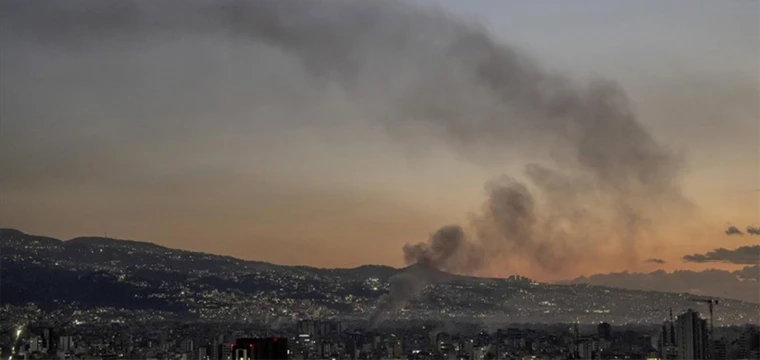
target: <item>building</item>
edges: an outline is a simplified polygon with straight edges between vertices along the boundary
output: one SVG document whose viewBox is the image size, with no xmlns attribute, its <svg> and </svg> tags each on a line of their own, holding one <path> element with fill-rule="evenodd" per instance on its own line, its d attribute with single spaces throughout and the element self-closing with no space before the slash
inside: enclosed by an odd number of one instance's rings
<svg viewBox="0 0 760 360">
<path fill-rule="evenodd" d="M 729 359 L 728 355 L 728 351 L 727 342 L 725 339 L 713 340 L 711 352 L 713 360 L 727 360 Z"/>
<path fill-rule="evenodd" d="M 213 344 L 209 346 L 208 354 L 209 352 L 209 359 L 212 360 L 222 360 L 221 357 L 221 347 L 226 346 L 218 343 L 211 343 Z"/>
<path fill-rule="evenodd" d="M 237 339 L 232 349 L 233 360 L 263 360 L 261 359 L 271 360 L 288 359 L 288 351 L 287 338 L 281 338 L 274 337 L 270 338 L 241 338 Z"/>
<path fill-rule="evenodd" d="M 601 339 L 610 340 L 611 338 L 611 326 L 609 323 L 603 322 L 597 326 L 597 333 L 599 338 Z"/>
<path fill-rule="evenodd" d="M 72 352 L 75 346 L 74 343 L 72 336 L 66 336 L 60 336 L 59 339 L 58 350 L 61 351 L 66 352 Z"/>
<path fill-rule="evenodd" d="M 29 345 L 28 350 L 31 352 L 46 352 L 46 348 L 44 347 L 44 343 L 43 338 L 37 335 L 34 335 L 29 338 Z"/>
<path fill-rule="evenodd" d="M 330 334 L 339 334 L 343 332 L 342 323 L 335 321 L 307 320 L 300 320 L 297 325 L 297 330 L 299 335 L 320 336 L 318 337 L 324 336 Z"/>
<path fill-rule="evenodd" d="M 707 358 L 708 342 L 707 322 L 699 316 L 699 313 L 689 308 L 686 312 L 678 316 L 676 320 L 675 329 L 678 352 L 678 359 L 698 360 Z"/>
<path fill-rule="evenodd" d="M 321 358 L 326 359 L 331 358 L 340 351 L 339 350 L 337 346 L 337 345 L 330 341 L 322 341 L 320 345 L 320 348 L 319 353 Z"/>
<path fill-rule="evenodd" d="M 317 335 L 318 322 L 313 320 L 302 320 L 298 322 L 297 329 L 299 335 L 308 335 L 312 336 Z"/>
<path fill-rule="evenodd" d="M 45 328 L 42 333 L 42 335 L 44 346 L 44 350 L 45 348 L 48 353 L 54 353 L 56 343 L 55 340 L 56 335 L 53 329 L 51 328 Z"/>
<path fill-rule="evenodd" d="M 661 345 L 673 345 L 677 344 L 675 331 L 675 326 L 673 321 L 666 321 L 663 325 L 661 331 Z"/>
<path fill-rule="evenodd" d="M 746 358 L 755 359 L 760 358 L 760 332 L 756 326 L 747 326 L 740 337 L 736 342 L 736 357 L 741 358 Z"/>
<path fill-rule="evenodd" d="M 590 339 L 583 339 L 579 341 L 578 348 L 578 355 L 580 359 L 592 359 L 593 357 L 594 352 L 592 347 L 592 343 Z"/>
<path fill-rule="evenodd" d="M 195 350 L 193 358 L 199 360 L 208 360 L 210 355 L 209 352 L 209 348 L 207 347 L 199 347 Z"/>
<path fill-rule="evenodd" d="M 180 347 L 183 353 L 193 353 L 195 347 L 194 341 L 190 339 L 185 339 L 180 343 Z"/>
<path fill-rule="evenodd" d="M 660 337 L 658 343 L 659 354 L 661 359 L 669 360 L 678 358 L 678 351 L 676 335 L 675 330 L 675 325 L 674 321 L 666 321 L 663 325 L 660 333 Z"/>
<path fill-rule="evenodd" d="M 234 346 L 234 344 L 227 346 L 227 344 L 220 344 L 219 346 L 218 344 L 220 358 L 217 360 L 228 360 L 232 359 L 232 350 Z"/>
</svg>

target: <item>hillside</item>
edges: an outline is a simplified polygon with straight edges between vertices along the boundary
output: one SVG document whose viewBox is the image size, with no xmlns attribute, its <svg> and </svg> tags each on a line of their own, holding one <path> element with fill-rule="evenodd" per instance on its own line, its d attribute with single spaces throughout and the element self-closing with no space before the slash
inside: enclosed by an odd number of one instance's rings
<svg viewBox="0 0 760 360">
<path fill-rule="evenodd" d="M 19 305 L 33 303 L 47 311 L 80 313 L 103 308 L 158 312 L 179 318 L 215 321 L 268 321 L 283 317 L 334 317 L 365 320 L 374 309 L 378 298 L 388 291 L 388 279 L 400 273 L 431 280 L 422 295 L 394 317 L 398 319 L 426 318 L 482 321 L 549 322 L 579 321 L 658 322 L 664 318 L 668 308 L 681 309 L 701 306 L 691 301 L 693 295 L 618 289 L 580 284 L 566 285 L 542 284 L 524 278 L 496 279 L 475 278 L 449 274 L 418 266 L 401 269 L 371 265 L 350 269 L 324 269 L 300 266 L 285 266 L 203 253 L 179 250 L 142 242 L 91 237 L 61 241 L 53 238 L 29 235 L 16 230 L 0 229 L 2 304 Z M 717 318 L 720 323 L 760 322 L 760 305 L 725 299 Z"/>
</svg>

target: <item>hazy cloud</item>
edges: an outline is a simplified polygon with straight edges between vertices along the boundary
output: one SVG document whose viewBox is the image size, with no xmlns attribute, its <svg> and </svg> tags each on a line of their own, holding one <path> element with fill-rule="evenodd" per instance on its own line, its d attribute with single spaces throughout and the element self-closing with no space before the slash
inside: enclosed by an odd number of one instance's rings
<svg viewBox="0 0 760 360">
<path fill-rule="evenodd" d="M 684 292 L 698 295 L 728 298 L 760 303 L 760 287 L 758 281 L 758 266 L 754 265 L 734 272 L 712 269 L 701 271 L 678 270 L 671 273 L 661 270 L 649 273 L 624 272 L 592 275 L 588 277 L 580 277 L 567 283 L 581 283 L 630 289 L 651 291 L 674 292 L 679 293 Z"/>
<path fill-rule="evenodd" d="M 725 230 L 725 234 L 730 236 L 731 235 L 743 235 L 743 232 L 737 227 L 733 225 L 731 225 Z"/>
<path fill-rule="evenodd" d="M 747 226 L 746 231 L 747 234 L 754 235 L 760 235 L 760 227 L 752 226 Z"/>
<path fill-rule="evenodd" d="M 659 264 L 663 264 L 666 262 L 662 259 L 656 258 L 651 258 L 649 259 L 648 259 L 644 262 L 651 263 Z"/>
<path fill-rule="evenodd" d="M 753 245 L 751 246 L 743 246 L 732 250 L 723 248 L 719 248 L 703 254 L 697 254 L 687 255 L 683 257 L 683 260 L 687 262 L 696 262 L 700 263 L 711 262 L 721 262 L 739 264 L 757 264 L 760 260 L 760 245 Z"/>
<path fill-rule="evenodd" d="M 753 279 L 756 281 L 760 281 L 760 266 L 756 265 L 750 266 L 745 267 L 740 270 L 734 271 L 733 274 L 737 275 L 739 278 L 744 279 L 752 280 Z"/>
</svg>

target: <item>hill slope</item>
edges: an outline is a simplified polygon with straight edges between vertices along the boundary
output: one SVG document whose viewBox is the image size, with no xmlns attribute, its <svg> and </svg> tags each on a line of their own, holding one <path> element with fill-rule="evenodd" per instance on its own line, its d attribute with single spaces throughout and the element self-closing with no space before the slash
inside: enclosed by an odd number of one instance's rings
<svg viewBox="0 0 760 360">
<path fill-rule="evenodd" d="M 269 320 L 281 317 L 338 317 L 350 319 L 366 319 L 374 309 L 378 298 L 388 290 L 388 279 L 401 272 L 436 279 L 436 284 L 428 286 L 420 298 L 394 316 L 399 319 L 421 318 L 483 321 L 487 320 L 521 322 L 611 321 L 620 322 L 658 322 L 664 318 L 669 307 L 676 309 L 701 306 L 689 300 L 693 295 L 626 290 L 580 284 L 568 285 L 539 284 L 524 278 L 496 279 L 476 278 L 454 275 L 414 266 L 403 269 L 380 266 L 364 266 L 352 269 L 323 269 L 300 266 L 284 266 L 223 256 L 172 249 L 149 243 L 92 237 L 62 241 L 52 238 L 29 235 L 16 230 L 0 229 L 2 304 L 20 305 L 34 303 L 48 311 L 74 312 L 102 308 L 126 309 L 134 311 L 158 311 L 186 319 L 225 321 Z M 717 321 L 721 323 L 759 322 L 760 305 L 732 300 L 724 300 Z"/>
</svg>

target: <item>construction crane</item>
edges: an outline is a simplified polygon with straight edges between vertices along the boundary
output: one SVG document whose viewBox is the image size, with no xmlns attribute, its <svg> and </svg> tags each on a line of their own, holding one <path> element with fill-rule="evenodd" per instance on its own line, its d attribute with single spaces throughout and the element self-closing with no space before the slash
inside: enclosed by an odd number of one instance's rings
<svg viewBox="0 0 760 360">
<path fill-rule="evenodd" d="M 709 306 L 710 320 L 710 324 L 709 341 L 708 350 L 710 350 L 710 354 L 712 352 L 713 340 L 714 325 L 713 321 L 714 305 L 719 304 L 719 300 L 711 298 L 704 299 L 694 298 L 689 299 L 692 301 L 707 303 Z"/>
</svg>

